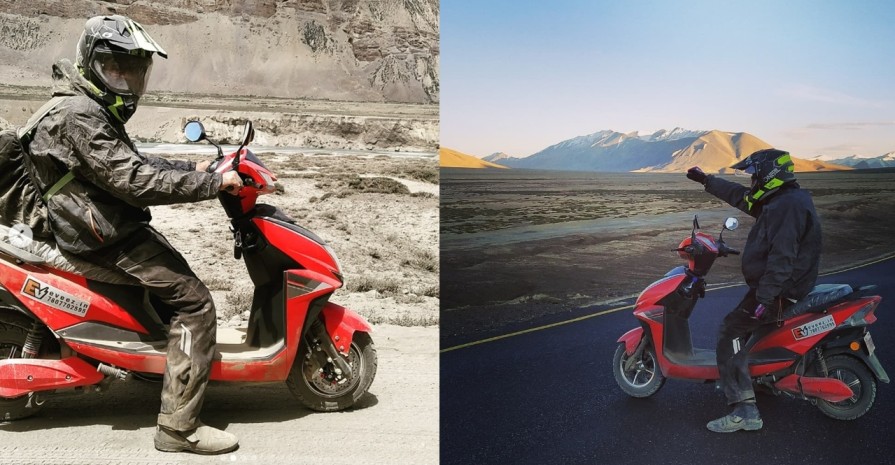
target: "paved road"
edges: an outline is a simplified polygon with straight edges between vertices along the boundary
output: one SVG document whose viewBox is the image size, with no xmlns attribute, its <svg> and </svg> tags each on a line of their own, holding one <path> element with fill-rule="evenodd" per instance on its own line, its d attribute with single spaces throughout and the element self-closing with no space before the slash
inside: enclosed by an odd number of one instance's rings
<svg viewBox="0 0 895 465">
<path fill-rule="evenodd" d="M 618 336 L 637 324 L 629 309 L 571 323 L 441 353 L 441 465 L 454 464 L 690 464 L 890 464 L 895 463 L 895 444 L 890 433 L 895 425 L 895 386 L 881 383 L 874 409 L 859 420 L 848 422 L 833 421 L 807 402 L 759 394 L 758 402 L 766 425 L 760 432 L 719 435 L 707 431 L 704 423 L 727 412 L 723 396 L 712 385 L 670 379 L 656 395 L 644 400 L 627 397 L 616 384 L 610 367 Z M 871 329 L 881 362 L 891 375 L 895 373 L 895 259 L 820 279 L 821 283 L 879 284 L 883 302 L 877 311 L 878 321 Z M 722 316 L 738 302 L 745 290 L 744 286 L 711 292 L 698 304 L 692 318 L 694 346 L 713 347 Z M 591 313 L 605 309 L 589 309 Z"/>
</svg>

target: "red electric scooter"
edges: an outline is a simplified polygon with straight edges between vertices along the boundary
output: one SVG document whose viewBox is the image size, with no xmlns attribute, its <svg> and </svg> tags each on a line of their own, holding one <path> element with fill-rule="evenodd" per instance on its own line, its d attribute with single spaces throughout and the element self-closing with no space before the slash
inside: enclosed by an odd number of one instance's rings
<svg viewBox="0 0 895 465">
<path fill-rule="evenodd" d="M 188 141 L 208 140 L 218 148 L 218 156 L 208 171 L 237 171 L 245 184 L 236 196 L 221 192 L 219 199 L 230 220 L 235 242 L 234 257 L 243 259 L 255 287 L 247 328 L 218 328 L 216 352 L 210 375 L 212 380 L 242 382 L 286 381 L 291 391 L 305 406 L 318 411 L 334 411 L 350 407 L 368 390 L 376 373 L 377 359 L 369 324 L 353 311 L 329 302 L 330 295 L 344 283 L 335 252 L 317 236 L 297 224 L 273 206 L 255 203 L 259 195 L 275 192 L 275 177 L 247 147 L 254 135 L 251 123 L 247 123 L 239 150 L 226 156 L 218 145 L 208 139 L 200 122 L 191 121 L 184 127 Z M 43 259 L 0 240 L 0 422 L 34 415 L 47 396 L 104 390 L 111 382 L 135 377 L 158 377 L 165 369 L 168 325 L 174 310 L 144 297 L 144 290 L 138 286 L 105 284 L 50 267 Z"/>
<path fill-rule="evenodd" d="M 750 371 L 755 384 L 775 394 L 783 394 L 813 402 L 825 415 L 842 420 L 852 420 L 864 415 L 874 404 L 878 382 L 889 383 L 888 376 L 877 358 L 873 341 L 867 327 L 876 321 L 874 311 L 882 299 L 874 293 L 875 285 L 857 288 L 844 284 L 817 285 L 809 295 L 784 310 L 776 324 L 769 324 L 755 332 L 741 350 L 748 351 Z M 697 302 L 705 293 L 705 277 L 717 257 L 740 254 L 723 242 L 723 230 L 734 230 L 738 224 L 735 218 L 728 218 L 717 241 L 709 234 L 698 231 L 698 221 L 694 218 L 692 233 L 676 250 L 689 265 L 677 267 L 646 288 L 637 299 L 633 311 L 641 326 L 621 336 L 613 361 L 614 376 L 622 390 L 633 397 L 647 397 L 657 392 L 667 378 L 712 382 L 719 379 L 715 350 L 693 348 L 688 320 Z"/>
</svg>

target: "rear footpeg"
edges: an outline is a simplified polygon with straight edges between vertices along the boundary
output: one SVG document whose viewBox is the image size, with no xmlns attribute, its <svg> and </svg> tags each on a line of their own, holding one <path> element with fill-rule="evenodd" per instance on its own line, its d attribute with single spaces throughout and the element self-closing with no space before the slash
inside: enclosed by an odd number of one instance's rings
<svg viewBox="0 0 895 465">
<path fill-rule="evenodd" d="M 124 381 L 128 379 L 130 375 L 129 371 L 112 366 L 101 363 L 97 366 L 96 371 L 101 373 L 107 377 L 113 380 L 119 380 Z"/>
</svg>

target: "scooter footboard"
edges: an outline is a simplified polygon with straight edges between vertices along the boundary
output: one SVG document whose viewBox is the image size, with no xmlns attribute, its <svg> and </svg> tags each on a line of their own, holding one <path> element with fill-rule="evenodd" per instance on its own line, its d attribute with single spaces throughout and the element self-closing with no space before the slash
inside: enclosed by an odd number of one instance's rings
<svg viewBox="0 0 895 465">
<path fill-rule="evenodd" d="M 368 333 L 372 332 L 372 328 L 364 318 L 355 312 L 349 309 L 333 303 L 328 302 L 321 312 L 321 316 L 324 322 L 327 332 L 332 340 L 335 347 L 342 355 L 348 356 L 352 340 L 355 332 L 359 331 Z"/>
</svg>

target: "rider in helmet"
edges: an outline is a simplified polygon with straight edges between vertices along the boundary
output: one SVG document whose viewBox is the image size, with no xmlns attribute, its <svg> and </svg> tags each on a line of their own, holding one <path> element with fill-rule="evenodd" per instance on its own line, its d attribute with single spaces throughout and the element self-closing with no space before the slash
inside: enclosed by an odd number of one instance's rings
<svg viewBox="0 0 895 465">
<path fill-rule="evenodd" d="M 79 70 L 93 86 L 93 92 L 115 118 L 125 124 L 135 112 L 139 100 L 145 92 L 153 63 L 152 56 L 156 54 L 167 59 L 167 54 L 146 32 L 141 25 L 123 16 L 111 16 L 109 17 L 95 17 L 88 20 L 77 47 L 76 64 Z"/>
<path fill-rule="evenodd" d="M 125 17 L 114 15 L 89 18 L 77 46 L 76 66 L 64 59 L 53 66 L 54 97 L 61 97 L 51 111 L 40 120 L 30 141 L 29 174 L 43 195 L 55 241 L 62 250 L 114 271 L 145 289 L 152 297 L 175 310 L 168 334 L 167 357 L 155 443 L 157 450 L 223 453 L 237 448 L 236 436 L 204 425 L 198 420 L 215 348 L 216 317 L 214 303 L 206 286 L 196 277 L 183 257 L 150 224 L 149 206 L 206 200 L 216 197 L 221 190 L 236 192 L 242 183 L 235 171 L 222 174 L 204 172 L 209 162 L 194 163 L 142 156 L 127 134 L 124 125 L 133 114 L 146 88 L 154 55 L 167 57 L 164 51 L 139 24 Z M 87 270 L 83 271 L 87 278 L 103 280 Z"/>
<path fill-rule="evenodd" d="M 750 335 L 765 324 L 776 324 L 784 309 L 810 292 L 817 278 L 821 245 L 821 228 L 810 194 L 799 187 L 794 174 L 794 165 L 789 153 L 774 148 L 755 152 L 732 166 L 751 175 L 751 187 L 706 174 L 698 166 L 688 170 L 687 177 L 704 185 L 708 192 L 757 219 L 749 233 L 742 255 L 742 272 L 749 289 L 740 303 L 725 318 L 722 324 L 717 349 L 717 362 L 720 374 L 720 382 L 732 412 L 707 424 L 708 429 L 715 432 L 728 432 L 759 429 L 764 425 L 756 405 L 745 347 Z"/>
</svg>

